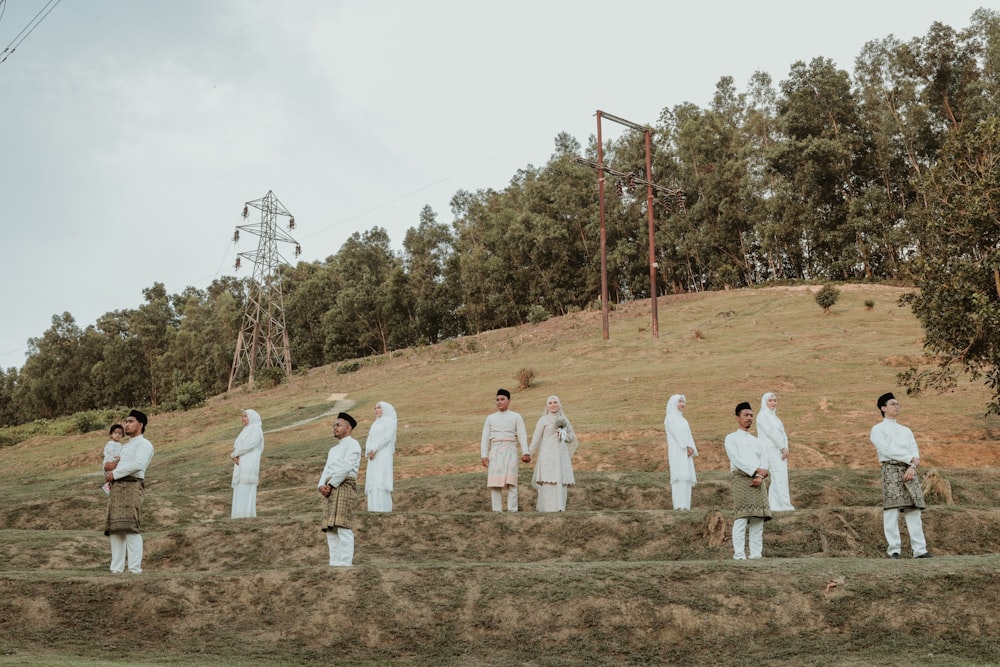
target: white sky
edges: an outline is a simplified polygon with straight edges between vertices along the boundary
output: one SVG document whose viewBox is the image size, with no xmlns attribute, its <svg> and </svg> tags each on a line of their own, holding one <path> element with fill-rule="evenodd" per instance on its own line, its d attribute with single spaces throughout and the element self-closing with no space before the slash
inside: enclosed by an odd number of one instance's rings
<svg viewBox="0 0 1000 667">
<path fill-rule="evenodd" d="M 638 123 L 654 124 L 663 108 L 689 101 L 706 108 L 720 76 L 732 76 L 741 92 L 756 69 L 770 73 L 777 86 L 795 61 L 824 56 L 849 72 L 864 43 L 891 35 L 903 40 L 925 35 L 935 20 L 963 30 L 977 6 L 996 8 L 996 0 L 840 0 L 828 4 L 798 0 L 715 1 L 471 0 L 62 0 L 0 67 L 0 368 L 23 365 L 29 337 L 40 337 L 56 314 L 70 311 L 82 329 L 106 312 L 141 305 L 143 289 L 159 280 L 172 295 L 232 273 L 237 251 L 253 250 L 256 238 L 245 234 L 238 248 L 230 241 L 244 203 L 273 191 L 295 218 L 304 261 L 317 261 L 336 253 L 350 233 L 384 226 L 396 250 L 427 204 L 443 223 L 451 224 L 450 198 L 459 190 L 503 189 L 518 169 L 548 162 L 557 133 L 567 131 L 585 146 L 596 125 L 597 108 Z M 48 0 L 0 0 L 0 49 L 12 43 Z M 605 139 L 620 131 L 606 121 Z"/>
</svg>

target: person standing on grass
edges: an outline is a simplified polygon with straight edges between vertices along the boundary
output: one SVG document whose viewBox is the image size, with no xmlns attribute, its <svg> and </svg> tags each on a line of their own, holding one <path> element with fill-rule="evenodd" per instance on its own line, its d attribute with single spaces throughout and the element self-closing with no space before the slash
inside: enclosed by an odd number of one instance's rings
<svg viewBox="0 0 1000 667">
<path fill-rule="evenodd" d="M 675 394 L 668 399 L 664 424 L 667 442 L 669 471 L 671 486 L 673 510 L 691 510 L 692 487 L 697 483 L 693 459 L 698 453 L 689 424 L 682 414 L 686 406 L 686 399 L 684 395 Z"/>
<path fill-rule="evenodd" d="M 365 455 L 368 460 L 364 490 L 367 497 L 368 512 L 392 512 L 393 474 L 393 461 L 397 432 L 397 415 L 393 406 L 384 401 L 378 401 L 374 409 L 376 418 L 369 431 L 365 446 Z"/>
<path fill-rule="evenodd" d="M 500 388 L 497 392 L 495 401 L 497 410 L 485 419 L 481 437 L 481 463 L 487 470 L 487 486 L 491 493 L 491 506 L 493 512 L 501 512 L 503 508 L 503 492 L 507 494 L 507 510 L 513 512 L 518 510 L 518 470 L 517 447 L 519 442 L 522 453 L 521 460 L 526 463 L 531 462 L 524 421 L 520 414 L 510 410 L 510 391 Z"/>
<path fill-rule="evenodd" d="M 124 427 L 120 424 L 115 424 L 110 427 L 109 434 L 110 439 L 105 445 L 103 452 L 102 469 L 102 476 L 108 471 L 107 464 L 117 462 L 120 458 L 121 451 L 123 446 L 121 442 L 124 436 Z M 106 495 L 110 495 L 110 483 L 105 481 L 102 487 Z"/>
<path fill-rule="evenodd" d="M 346 412 L 340 412 L 333 426 L 334 435 L 340 441 L 329 450 L 325 466 L 318 481 L 318 491 L 326 500 L 321 530 L 326 533 L 329 550 L 329 565 L 335 567 L 349 567 L 353 565 L 354 547 L 354 519 L 357 502 L 357 479 L 361 456 L 361 446 L 351 435 L 357 421 Z"/>
<path fill-rule="evenodd" d="M 757 418 L 757 436 L 764 444 L 768 455 L 769 473 L 768 498 L 771 511 L 790 511 L 795 510 L 790 500 L 788 474 L 788 439 L 782 422 L 776 412 L 778 398 L 772 391 L 762 395 L 760 412 Z"/>
<path fill-rule="evenodd" d="M 529 450 L 529 455 L 535 457 L 535 466 L 531 485 L 537 490 L 536 511 L 543 512 L 565 511 L 567 500 L 567 487 L 576 483 L 571 460 L 578 444 L 572 425 L 564 413 L 559 397 L 553 395 L 548 397 L 546 407 L 535 428 Z"/>
<path fill-rule="evenodd" d="M 251 408 L 243 411 L 241 419 L 243 428 L 234 444 L 234 449 L 230 456 L 234 463 L 232 482 L 233 492 L 231 518 L 256 518 L 256 496 L 259 479 L 260 466 L 264 443 L 261 416 Z"/>
<path fill-rule="evenodd" d="M 732 534 L 734 559 L 743 561 L 746 557 L 746 535 L 749 527 L 749 559 L 758 559 L 762 557 L 764 523 L 772 518 L 769 505 L 765 480 L 769 476 L 767 453 L 762 443 L 748 431 L 754 419 L 752 409 L 748 402 L 742 402 L 734 408 L 738 429 L 725 437 L 725 450 L 730 462 L 735 517 Z"/>
<path fill-rule="evenodd" d="M 900 559 L 901 540 L 898 518 L 902 510 L 909 535 L 913 558 L 930 558 L 923 531 L 921 512 L 926 506 L 920 484 L 917 477 L 917 467 L 920 461 L 918 447 L 911 430 L 896 421 L 900 411 L 899 402 L 890 391 L 877 399 L 877 407 L 884 419 L 871 428 L 870 439 L 876 448 L 881 466 L 881 483 L 883 498 L 883 529 L 888 544 L 887 553 L 892 559 Z"/>
<path fill-rule="evenodd" d="M 132 410 L 124 421 L 124 430 L 130 441 L 123 446 L 119 459 L 105 464 L 105 480 L 111 484 L 104 533 L 109 536 L 111 547 L 111 558 L 110 571 L 115 574 L 123 573 L 127 564 L 130 573 L 138 574 L 142 573 L 143 541 L 141 530 L 141 516 L 144 497 L 144 477 L 154 454 L 154 447 L 143 435 L 148 421 L 147 416 L 140 411 Z"/>
</svg>

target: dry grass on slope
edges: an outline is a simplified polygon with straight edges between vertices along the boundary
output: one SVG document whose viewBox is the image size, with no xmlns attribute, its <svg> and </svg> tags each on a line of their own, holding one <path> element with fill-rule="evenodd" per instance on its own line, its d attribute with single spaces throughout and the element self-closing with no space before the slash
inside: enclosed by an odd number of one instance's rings
<svg viewBox="0 0 1000 667">
<path fill-rule="evenodd" d="M 600 313 L 587 312 L 365 360 L 359 372 L 338 375 L 335 367 L 316 368 L 269 392 L 235 391 L 191 412 L 153 415 L 147 435 L 158 452 L 150 469 L 146 513 L 146 573 L 139 577 L 110 577 L 98 472 L 103 434 L 39 438 L 0 451 L 0 665 L 227 664 L 598 665 L 640 664 L 911 665 L 997 664 L 1000 531 L 997 434 L 1000 419 L 984 417 L 985 389 L 966 383 L 950 394 L 905 397 L 895 384 L 895 373 L 921 357 L 921 332 L 910 313 L 894 305 L 903 288 L 846 285 L 831 315 L 824 315 L 807 288 L 771 288 L 663 298 L 659 339 L 649 336 L 648 303 L 629 304 L 612 312 L 611 340 L 601 340 Z M 509 387 L 530 431 L 551 392 L 560 396 L 582 439 L 568 513 L 490 514 L 477 447 L 480 430 L 498 386 Z M 357 566 L 349 571 L 327 569 L 315 483 L 331 442 L 331 413 L 348 408 L 360 419 L 356 437 L 364 442 L 375 400 L 389 400 L 400 414 L 395 512 L 388 515 L 359 514 Z M 767 524 L 763 562 L 735 563 L 729 558 L 730 501 L 721 439 L 734 428 L 732 405 L 746 399 L 756 407 L 767 389 L 781 395 L 779 410 L 792 440 L 792 497 L 798 509 Z M 904 421 L 917 433 L 926 468 L 936 468 L 950 487 L 955 505 L 934 499 L 924 521 L 935 560 L 885 560 L 874 453 L 866 434 L 877 418 L 874 397 L 891 388 L 903 399 Z M 662 424 L 665 401 L 671 392 L 687 394 L 689 419 L 701 453 L 693 512 L 670 512 Z M 244 406 L 261 412 L 267 432 L 257 519 L 230 521 L 229 454 Z M 514 377 L 522 367 L 535 370 L 536 386 L 518 391 Z M 522 510 L 534 506 L 527 467 L 522 467 Z"/>
</svg>

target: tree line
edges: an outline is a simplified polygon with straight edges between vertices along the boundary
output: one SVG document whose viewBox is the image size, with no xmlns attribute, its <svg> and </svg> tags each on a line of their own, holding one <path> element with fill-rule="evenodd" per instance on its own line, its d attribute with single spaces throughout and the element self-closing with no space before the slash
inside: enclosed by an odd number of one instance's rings
<svg viewBox="0 0 1000 667">
<path fill-rule="evenodd" d="M 682 193 L 654 199 L 656 294 L 755 286 L 777 281 L 898 281 L 918 287 L 907 299 L 925 329 L 927 350 L 941 362 L 932 370 L 911 369 L 903 378 L 911 390 L 952 387 L 963 372 L 985 381 L 995 394 L 988 411 L 1000 413 L 1000 266 L 1000 13 L 980 8 L 963 31 L 935 22 L 924 36 L 904 42 L 890 36 L 867 43 L 855 60 L 853 75 L 823 57 L 792 63 L 788 76 L 775 86 L 769 73 L 758 72 L 741 92 L 730 77 L 722 77 L 707 108 L 686 103 L 663 109 L 653 126 L 652 181 Z M 503 190 L 458 191 L 451 200 L 451 225 L 425 206 L 395 252 L 383 227 L 352 234 L 338 251 L 324 260 L 282 267 L 281 278 L 293 366 L 301 370 L 599 306 L 601 287 L 597 172 L 576 158 L 597 159 L 596 138 L 586 146 L 562 132 L 546 165 L 521 168 Z M 51 328 L 31 340 L 24 366 L 5 370 L 0 379 L 0 426 L 104 407 L 134 405 L 185 407 L 225 390 L 248 291 L 248 280 L 229 277 L 170 296 L 159 282 L 143 291 L 143 305 L 109 313 L 82 329 L 68 312 L 53 317 Z M 606 230 L 609 300 L 619 302 L 650 297 L 646 194 L 632 179 L 607 176 Z M 644 135 L 631 131 L 604 145 L 604 163 L 615 171 L 646 180 Z"/>
</svg>

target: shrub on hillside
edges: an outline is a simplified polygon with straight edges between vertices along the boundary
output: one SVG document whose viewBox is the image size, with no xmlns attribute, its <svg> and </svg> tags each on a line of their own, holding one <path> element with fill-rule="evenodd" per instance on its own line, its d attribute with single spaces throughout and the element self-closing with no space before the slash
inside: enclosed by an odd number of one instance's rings
<svg viewBox="0 0 1000 667">
<path fill-rule="evenodd" d="M 530 388 L 535 377 L 535 370 L 528 368 L 521 368 L 517 373 L 515 377 L 518 382 L 519 389 L 525 389 Z"/>
<path fill-rule="evenodd" d="M 269 389 L 277 386 L 283 383 L 286 378 L 285 372 L 283 368 L 272 366 L 260 370 L 257 374 L 255 380 L 256 387 L 263 390 Z"/>
<path fill-rule="evenodd" d="M 550 313 L 545 307 L 536 304 L 529 307 L 527 315 L 527 320 L 529 323 L 536 324 L 546 321 L 550 318 Z"/>
<path fill-rule="evenodd" d="M 345 362 L 338 366 L 336 370 L 337 374 L 347 374 L 355 372 L 361 369 L 362 365 L 360 361 L 355 360 L 351 361 Z"/>
<path fill-rule="evenodd" d="M 175 398 L 182 410 L 186 411 L 190 409 L 204 404 L 205 400 L 205 396 L 204 391 L 201 386 L 197 381 L 186 381 L 178 385 L 175 390 Z"/>
<path fill-rule="evenodd" d="M 840 295 L 840 291 L 831 285 L 827 284 L 822 287 L 816 295 L 815 300 L 818 305 L 823 308 L 824 312 L 825 313 L 829 314 L 831 308 L 837 301 Z"/>
</svg>

